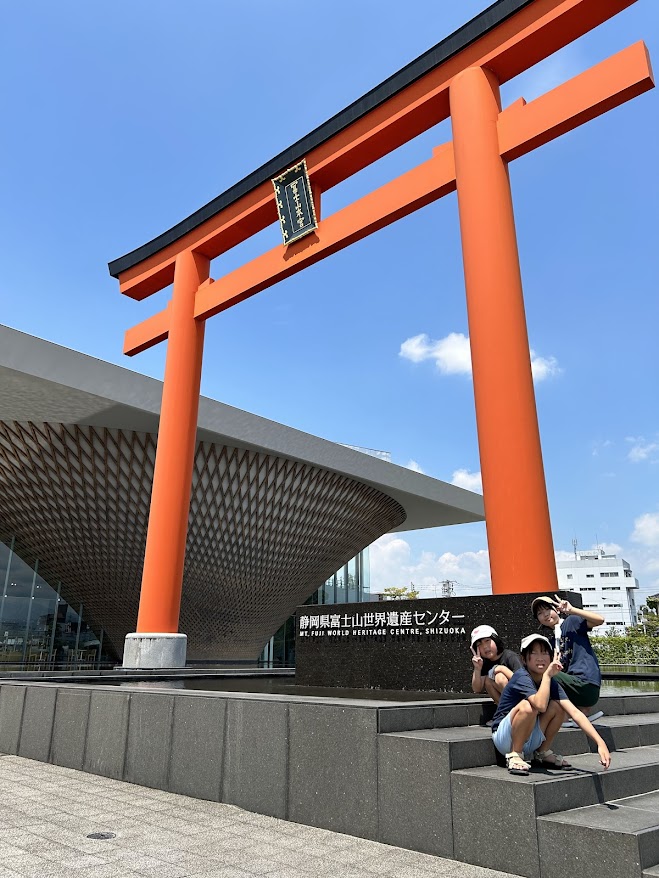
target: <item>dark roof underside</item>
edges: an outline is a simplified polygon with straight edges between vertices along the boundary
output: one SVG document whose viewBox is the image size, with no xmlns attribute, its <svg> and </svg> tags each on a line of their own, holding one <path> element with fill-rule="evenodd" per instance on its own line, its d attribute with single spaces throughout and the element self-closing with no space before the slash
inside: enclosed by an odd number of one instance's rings
<svg viewBox="0 0 659 878">
<path fill-rule="evenodd" d="M 114 278 L 163 249 L 223 210 L 282 171 L 341 131 L 480 38 L 534 0 L 498 0 L 480 14 L 327 121 L 289 147 L 184 220 L 141 247 L 109 263 L 109 272 Z"/>
</svg>

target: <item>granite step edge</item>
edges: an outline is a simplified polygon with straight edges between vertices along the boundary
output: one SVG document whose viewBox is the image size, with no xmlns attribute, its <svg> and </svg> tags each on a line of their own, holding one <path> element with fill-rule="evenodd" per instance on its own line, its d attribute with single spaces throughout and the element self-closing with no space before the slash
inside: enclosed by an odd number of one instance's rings
<svg viewBox="0 0 659 878">
<path fill-rule="evenodd" d="M 557 856 L 564 857 L 566 865 L 577 855 L 588 855 L 589 851 L 596 852 L 599 858 L 611 864 L 616 858 L 620 859 L 616 874 L 623 878 L 627 875 L 638 876 L 643 871 L 655 876 L 659 875 L 659 816 L 656 812 L 656 801 L 659 796 L 659 791 L 655 789 L 645 794 L 655 802 L 654 807 L 645 810 L 618 804 L 627 800 L 615 800 L 537 817 L 538 835 L 541 854 L 555 862 Z M 560 845 L 560 855 L 554 849 Z"/>
<path fill-rule="evenodd" d="M 562 812 L 624 798 L 633 797 L 659 789 L 659 748 L 633 748 L 628 751 L 620 751 L 622 762 L 616 766 L 615 757 L 611 768 L 606 771 L 600 766 L 597 754 L 580 754 L 571 758 L 575 770 L 564 772 L 533 767 L 528 776 L 511 776 L 504 768 L 493 766 L 468 767 L 455 769 L 451 772 L 452 782 L 461 786 L 466 784 L 473 794 L 496 794 L 497 788 L 503 794 L 504 790 L 510 790 L 505 795 L 519 795 L 531 804 L 536 817 Z"/>
<path fill-rule="evenodd" d="M 491 730 L 483 726 L 473 725 L 443 728 L 417 729 L 379 733 L 380 738 L 392 737 L 406 740 L 409 747 L 417 742 L 425 747 L 434 746 L 449 748 L 453 770 L 503 765 L 503 758 L 496 751 L 491 741 Z M 624 750 L 659 745 L 659 713 L 654 722 L 649 722 L 646 715 L 641 715 L 640 720 L 630 714 L 628 723 L 624 721 L 624 717 L 618 717 L 609 725 L 596 723 L 596 727 L 612 753 Z M 562 729 L 556 737 L 554 749 L 568 757 L 591 754 L 596 750 L 594 743 L 579 729 Z"/>
</svg>

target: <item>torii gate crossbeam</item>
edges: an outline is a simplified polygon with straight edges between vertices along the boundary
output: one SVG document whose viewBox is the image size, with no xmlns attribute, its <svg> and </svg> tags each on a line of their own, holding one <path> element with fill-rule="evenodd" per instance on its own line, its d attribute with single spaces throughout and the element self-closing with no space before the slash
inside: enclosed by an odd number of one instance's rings
<svg viewBox="0 0 659 878">
<path fill-rule="evenodd" d="M 508 593 L 555 587 L 556 573 L 532 378 L 507 163 L 654 86 L 645 44 L 638 42 L 527 105 L 522 98 L 502 111 L 498 86 L 627 6 L 634 0 L 501 0 L 438 47 L 440 60 L 429 67 L 425 55 L 383 84 L 382 88 L 423 61 L 421 74 L 378 103 L 370 92 L 372 106 L 325 138 L 316 136 L 306 157 L 318 217 L 322 192 L 451 114 L 454 140 L 435 149 L 431 159 L 320 222 L 316 232 L 284 248 L 274 248 L 216 281 L 209 278 L 210 260 L 276 220 L 275 196 L 269 180 L 261 180 L 231 200 L 232 190 L 201 211 L 159 239 L 109 265 L 124 294 L 140 300 L 174 282 L 171 305 L 126 333 L 125 352 L 131 356 L 167 338 L 168 346 L 159 435 L 137 631 L 133 637 L 177 635 L 203 348 L 204 320 L 457 189 L 461 229 L 480 455 L 493 592 Z M 533 555 L 536 580 L 530 584 L 519 546 Z M 290 165 L 304 156 L 298 153 L 285 160 Z M 273 176 L 283 166 L 262 168 Z"/>
</svg>

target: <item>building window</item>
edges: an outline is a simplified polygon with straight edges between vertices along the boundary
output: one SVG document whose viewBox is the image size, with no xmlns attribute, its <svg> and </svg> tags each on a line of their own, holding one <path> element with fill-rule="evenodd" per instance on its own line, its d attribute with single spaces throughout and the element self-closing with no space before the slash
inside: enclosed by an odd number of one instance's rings
<svg viewBox="0 0 659 878">
<path fill-rule="evenodd" d="M 620 587 L 618 586 L 603 586 L 601 591 L 620 591 Z"/>
<path fill-rule="evenodd" d="M 584 587 L 580 589 L 583 592 L 592 592 L 596 591 L 595 587 Z"/>
<path fill-rule="evenodd" d="M 583 609 L 597 609 L 598 605 L 597 604 L 593 604 L 589 605 L 588 604 L 584 604 L 583 607 Z"/>
<path fill-rule="evenodd" d="M 602 572 L 601 571 L 600 576 L 604 578 L 612 578 L 617 577 L 619 576 L 619 572 L 615 571 L 616 572 Z"/>
<path fill-rule="evenodd" d="M 586 578 L 594 578 L 594 574 L 586 574 Z"/>
<path fill-rule="evenodd" d="M 567 574 L 567 579 L 573 579 L 573 574 Z"/>
<path fill-rule="evenodd" d="M 616 608 L 622 608 L 622 604 L 620 603 L 615 603 L 611 604 L 605 605 L 605 609 Z"/>
</svg>

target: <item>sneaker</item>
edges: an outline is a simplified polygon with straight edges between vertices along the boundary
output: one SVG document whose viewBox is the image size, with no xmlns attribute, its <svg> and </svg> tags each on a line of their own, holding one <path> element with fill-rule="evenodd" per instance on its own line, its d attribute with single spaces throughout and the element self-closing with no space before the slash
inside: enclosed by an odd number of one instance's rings
<svg viewBox="0 0 659 878">
<path fill-rule="evenodd" d="M 600 710 L 591 715 L 587 717 L 590 721 L 592 723 L 604 716 L 604 711 Z M 562 724 L 562 728 L 578 728 L 578 724 L 574 720 L 570 719 L 563 723 Z"/>
<path fill-rule="evenodd" d="M 491 720 L 486 721 L 485 726 L 491 728 L 493 725 L 493 719 L 489 719 Z"/>
</svg>

